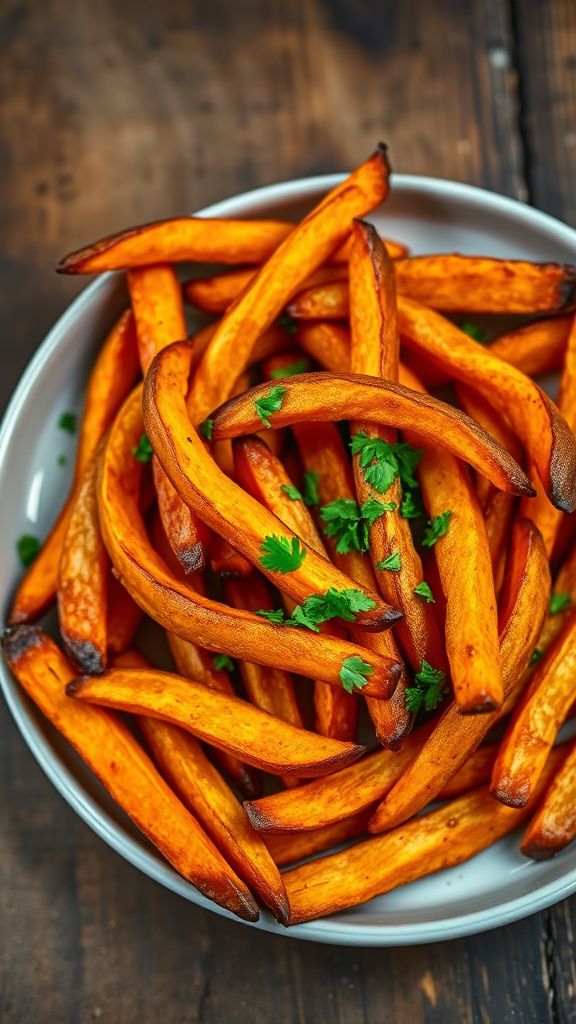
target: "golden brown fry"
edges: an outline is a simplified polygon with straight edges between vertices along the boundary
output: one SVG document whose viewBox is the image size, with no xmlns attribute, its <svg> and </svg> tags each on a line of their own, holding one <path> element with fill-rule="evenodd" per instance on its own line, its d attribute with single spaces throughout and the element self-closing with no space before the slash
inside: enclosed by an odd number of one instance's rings
<svg viewBox="0 0 576 1024">
<path fill-rule="evenodd" d="M 565 759 L 552 781 L 536 814 L 530 823 L 522 842 L 520 849 L 526 856 L 537 860 L 550 858 L 568 845 L 576 835 L 576 743 L 572 741 Z"/>
<path fill-rule="evenodd" d="M 384 201 L 388 193 L 390 171 L 384 147 L 380 146 L 375 153 L 323 199 L 297 226 L 262 267 L 250 284 L 224 315 L 197 367 L 192 382 L 189 407 L 195 423 L 202 421 L 216 404 L 230 393 L 230 365 L 234 364 L 241 372 L 247 364 L 256 341 L 282 311 L 288 300 L 308 277 L 328 260 L 347 236 L 354 218 L 366 214 Z"/>
<path fill-rule="evenodd" d="M 522 470 L 508 453 L 462 412 L 428 395 L 416 393 L 400 385 L 360 375 L 320 373 L 307 373 L 283 380 L 284 393 L 281 408 L 273 414 L 273 426 L 278 427 L 301 422 L 332 421 L 348 418 L 363 419 L 404 430 L 416 428 L 422 438 L 442 445 L 485 475 L 497 486 L 512 493 L 531 494 L 533 489 Z M 236 437 L 257 430 L 259 423 L 254 403 L 269 392 L 269 384 L 258 386 L 226 403 L 213 413 L 213 438 Z M 147 392 L 157 387 L 152 370 L 147 379 Z M 154 364 L 157 371 L 165 357 L 164 352 Z M 185 351 L 179 346 L 173 346 L 169 352 Z M 165 384 L 165 375 L 155 374 Z"/>
<path fill-rule="evenodd" d="M 520 810 L 496 805 L 487 788 L 483 787 L 458 798 L 430 814 L 420 817 L 380 837 L 372 838 L 337 853 L 320 858 L 289 871 L 283 876 L 290 904 L 290 923 L 294 924 L 343 910 L 442 869 L 460 864 L 511 832 L 523 822 L 530 812 L 530 807 Z M 547 772 L 548 777 L 557 765 L 558 756 L 555 751 Z"/>
<path fill-rule="evenodd" d="M 493 771 L 490 789 L 496 799 L 512 807 L 523 807 L 531 798 L 551 748 L 576 696 L 576 614 L 572 613 L 562 633 L 553 646 L 536 666 L 528 688 L 517 708 L 501 743 Z"/>
<path fill-rule="evenodd" d="M 68 522 L 74 498 L 86 469 L 115 415 L 134 383 L 138 369 L 138 357 L 133 315 L 127 310 L 114 325 L 97 358 L 88 381 L 82 418 L 80 425 L 73 484 L 70 495 L 45 541 L 39 554 L 19 585 L 10 614 L 10 621 L 14 623 L 34 620 L 43 614 L 52 603 L 56 594 L 59 565 Z"/>
<path fill-rule="evenodd" d="M 489 350 L 513 365 L 527 375 L 532 377 L 557 370 L 561 368 L 568 337 L 573 320 L 572 316 L 566 316 L 539 320 L 501 335 L 490 344 Z"/>
<path fill-rule="evenodd" d="M 177 871 L 187 879 L 205 896 L 246 920 L 258 920 L 258 909 L 245 884 L 238 878 L 198 823 L 166 784 L 143 749 L 121 719 L 110 712 L 73 701 L 66 696 L 65 688 L 75 677 L 74 669 L 51 639 L 37 627 L 16 626 L 8 629 L 3 636 L 3 650 L 6 661 L 20 683 L 43 713 L 65 737 L 104 785 L 113 798 Z"/>
<path fill-rule="evenodd" d="M 156 457 L 152 457 L 153 478 L 158 502 L 158 508 L 164 532 L 185 573 L 192 573 L 200 570 L 205 567 L 207 546 L 210 541 L 210 531 L 191 511 L 183 502 Z"/>
<path fill-rule="evenodd" d="M 106 668 L 107 641 L 107 585 L 109 561 L 101 535 L 98 519 L 96 486 L 98 467 L 97 454 L 87 468 L 73 504 L 62 551 L 57 592 L 59 624 L 65 648 L 73 661 L 84 673 L 101 673 Z"/>
<path fill-rule="evenodd" d="M 185 296 L 191 304 L 203 311 L 215 313 L 223 313 L 242 294 L 245 289 L 253 280 L 261 268 L 248 268 L 229 272 L 205 278 L 195 278 L 185 283 L 183 287 Z M 347 278 L 348 271 L 345 263 L 336 263 L 318 268 L 306 282 L 306 287 L 314 287 L 329 282 Z"/>
<path fill-rule="evenodd" d="M 362 811 L 357 814 L 320 829 L 304 832 L 278 835 L 263 833 L 262 837 L 276 864 L 280 867 L 292 864 L 366 833 L 370 811 Z"/>
<path fill-rule="evenodd" d="M 319 320 L 299 324 L 296 336 L 297 343 L 305 352 L 319 363 L 322 368 L 337 373 L 350 373 L 350 337 L 348 328 L 342 324 Z"/>
<path fill-rule="evenodd" d="M 548 614 L 545 621 L 537 643 L 538 650 L 542 653 L 547 652 L 554 642 L 562 632 L 576 604 L 576 545 L 575 543 L 560 569 L 554 582 L 553 589 L 554 593 L 563 594 L 570 600 L 564 609 L 558 612 Z"/>
<path fill-rule="evenodd" d="M 156 354 L 167 344 L 187 338 L 187 331 L 180 283 L 173 269 L 165 264 L 134 269 L 128 272 L 127 280 L 136 326 L 141 367 L 145 375 Z"/>
<path fill-rule="evenodd" d="M 235 549 L 217 534 L 214 533 L 211 538 L 210 549 L 210 563 L 212 571 L 218 575 L 225 577 L 250 577 L 253 572 L 252 564 Z"/>
<path fill-rule="evenodd" d="M 536 464 L 539 476 L 552 503 L 567 513 L 574 510 L 576 499 L 576 440 L 558 409 L 533 381 L 477 343 L 439 314 L 401 296 L 398 303 L 399 328 L 406 345 L 415 351 L 426 355 L 451 376 L 479 391 L 510 425 L 525 447 L 527 454 Z"/>
<path fill-rule="evenodd" d="M 314 287 L 303 288 L 288 304 L 287 309 L 290 316 L 297 320 L 347 320 L 349 313 L 349 285 L 347 280 L 341 280 L 323 283 Z"/>
<path fill-rule="evenodd" d="M 244 555 L 288 595 L 298 603 L 312 594 L 325 593 L 331 586 L 338 590 L 350 588 L 350 580 L 322 557 L 307 548 L 305 555 L 293 561 L 294 569 L 284 572 L 268 568 L 260 561 L 264 553 L 262 547 L 267 537 L 280 536 L 293 546 L 296 542 L 295 535 L 271 513 L 224 475 L 213 462 L 189 420 L 186 410 L 183 389 L 187 380 L 192 351 L 188 344 L 171 346 L 158 355 L 146 378 L 143 403 L 144 418 L 147 432 L 164 469 L 186 503 L 213 529 Z M 377 630 L 392 625 L 400 614 L 372 593 L 369 599 L 374 602 L 370 610 L 358 613 L 356 623 L 358 627 Z M 262 425 L 257 415 L 253 431 Z M 270 389 L 267 384 L 263 389 L 267 394 Z M 240 396 L 232 401 L 243 401 Z"/>
<path fill-rule="evenodd" d="M 131 645 L 141 620 L 142 614 L 141 610 L 111 570 L 108 575 L 107 586 L 107 624 L 106 628 L 108 653 L 114 655 L 119 655 Z"/>
<path fill-rule="evenodd" d="M 451 799 L 478 787 L 489 783 L 498 747 L 496 743 L 490 743 L 475 750 L 452 778 L 448 780 L 446 784 L 438 794 L 437 799 L 442 800 Z"/>
<path fill-rule="evenodd" d="M 550 571 L 541 537 L 528 520 L 518 520 L 512 535 L 510 558 L 500 608 L 500 654 L 505 697 L 514 689 L 529 663 L 548 606 L 550 591 Z M 443 714 L 428 740 L 398 782 L 380 805 L 371 822 L 370 830 L 376 832 L 388 830 L 407 820 L 436 798 L 443 788 L 474 752 L 503 712 L 474 716 L 462 716 L 454 701 Z"/>
<path fill-rule="evenodd" d="M 117 669 L 96 677 L 84 677 L 68 684 L 67 693 L 76 700 L 160 719 L 182 727 L 198 738 L 273 774 L 312 777 L 330 773 L 355 761 L 365 750 L 362 746 L 329 739 L 293 726 L 235 697 L 230 697 L 190 680 L 154 669 Z"/>
</svg>

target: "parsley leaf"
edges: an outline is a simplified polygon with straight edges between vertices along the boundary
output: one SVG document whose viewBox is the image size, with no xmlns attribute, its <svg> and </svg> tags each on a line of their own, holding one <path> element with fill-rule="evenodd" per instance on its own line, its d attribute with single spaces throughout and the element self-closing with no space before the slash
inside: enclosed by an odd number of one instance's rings
<svg viewBox="0 0 576 1024">
<path fill-rule="evenodd" d="M 16 546 L 19 557 L 23 567 L 27 568 L 33 563 L 40 550 L 40 542 L 35 536 L 28 534 L 23 534 L 18 540 Z"/>
<path fill-rule="evenodd" d="M 481 344 L 486 344 L 487 340 L 487 335 L 485 330 L 475 323 L 470 321 L 466 321 L 461 325 L 460 329 L 471 338 Z"/>
<path fill-rule="evenodd" d="M 307 471 L 303 473 L 302 490 L 302 494 L 304 502 L 308 507 L 313 507 L 319 505 L 319 500 L 318 483 L 320 479 L 320 474 L 314 471 Z"/>
<path fill-rule="evenodd" d="M 278 385 L 269 390 L 271 391 L 255 399 L 255 403 L 256 413 L 266 428 L 271 428 L 271 423 L 269 417 L 274 413 L 280 410 L 286 393 L 286 387 Z"/>
<path fill-rule="evenodd" d="M 298 329 L 298 325 L 296 321 L 287 313 L 282 313 L 278 318 L 277 322 L 280 327 L 284 328 L 287 332 L 291 334 L 295 334 Z"/>
<path fill-rule="evenodd" d="M 68 411 L 61 414 L 57 424 L 60 429 L 73 435 L 76 433 L 77 415 L 73 412 Z"/>
<path fill-rule="evenodd" d="M 354 499 L 348 498 L 341 498 L 333 501 L 322 507 L 319 515 L 325 524 L 324 532 L 330 537 L 337 537 L 336 551 L 341 554 L 347 553 L 353 550 L 364 552 L 369 550 L 369 528 L 387 511 L 395 510 L 396 506 L 393 502 L 383 503 L 375 498 L 370 498 L 360 507 Z"/>
<path fill-rule="evenodd" d="M 282 485 L 281 490 L 290 500 L 295 501 L 303 501 L 303 496 L 299 490 L 292 484 Z"/>
<path fill-rule="evenodd" d="M 266 610 L 262 609 L 257 611 L 256 610 L 256 614 L 267 619 L 269 621 L 275 624 L 283 624 L 285 618 L 283 609 L 273 610 Z"/>
<path fill-rule="evenodd" d="M 358 656 L 352 656 L 345 659 L 340 670 L 339 677 L 345 692 L 352 693 L 357 689 L 362 689 L 367 683 L 369 676 L 373 674 L 374 670 L 373 666 L 365 662 Z"/>
<path fill-rule="evenodd" d="M 557 614 L 568 608 L 572 603 L 572 598 L 570 594 L 557 592 L 551 595 L 549 606 L 549 611 L 551 615 Z"/>
<path fill-rule="evenodd" d="M 371 496 L 360 508 L 360 513 L 362 518 L 367 522 L 369 527 L 372 527 L 377 520 L 387 511 L 392 511 L 396 509 L 396 503 L 392 502 L 383 503 Z"/>
<path fill-rule="evenodd" d="M 402 517 L 406 519 L 415 519 L 420 518 L 423 514 L 423 509 L 418 492 L 406 491 L 403 495 L 400 512 Z"/>
<path fill-rule="evenodd" d="M 431 547 L 442 537 L 447 533 L 452 512 L 451 510 L 447 510 L 439 515 L 428 521 L 428 523 L 422 544 L 427 547 Z"/>
<path fill-rule="evenodd" d="M 331 587 L 325 594 L 312 594 L 300 604 L 295 606 L 290 618 L 286 619 L 282 610 L 274 611 L 259 611 L 258 614 L 275 623 L 293 627 L 300 626 L 307 628 L 314 632 L 319 632 L 319 624 L 335 618 L 340 618 L 348 622 L 354 622 L 358 612 L 370 610 L 376 606 L 374 600 L 362 591 L 351 588 L 340 590 Z"/>
<path fill-rule="evenodd" d="M 397 549 L 384 559 L 376 564 L 376 570 L 388 570 L 394 572 L 401 572 L 401 559 L 399 550 Z"/>
<path fill-rule="evenodd" d="M 532 665 L 536 663 L 541 659 L 542 659 L 544 655 L 542 650 L 536 647 L 533 651 L 531 657 L 529 664 Z"/>
<path fill-rule="evenodd" d="M 360 466 L 364 472 L 365 481 L 379 493 L 384 493 L 391 485 L 397 476 L 406 487 L 414 487 L 418 484 L 413 474 L 423 453 L 406 443 L 389 443 L 378 437 L 369 437 L 365 431 L 361 431 L 351 437 L 350 446 L 353 455 L 358 455 Z"/>
<path fill-rule="evenodd" d="M 67 458 L 65 454 L 60 454 L 57 459 L 57 463 L 59 466 L 63 466 L 67 464 Z"/>
<path fill-rule="evenodd" d="M 235 667 L 234 661 L 228 656 L 222 653 L 218 653 L 213 658 L 213 666 L 218 671 L 222 670 L 233 671 Z"/>
<path fill-rule="evenodd" d="M 207 418 L 201 423 L 200 423 L 198 428 L 200 432 L 209 442 L 212 438 L 214 422 L 213 418 Z"/>
<path fill-rule="evenodd" d="M 310 369 L 310 363 L 307 359 L 303 359 L 288 365 L 271 371 L 270 376 L 271 379 L 277 379 L 289 376 L 297 375 L 306 372 Z M 297 329 L 296 324 L 294 329 Z"/>
<path fill-rule="evenodd" d="M 266 569 L 284 574 L 294 571 L 300 568 L 306 554 L 306 549 L 301 547 L 300 540 L 296 537 L 290 538 L 282 536 L 271 535 L 264 538 L 260 549 L 262 553 L 260 560 L 261 565 Z"/>
<path fill-rule="evenodd" d="M 137 447 L 132 449 L 132 453 L 138 462 L 146 463 L 150 461 L 153 453 L 153 448 L 146 434 L 142 434 Z"/>
<path fill-rule="evenodd" d="M 443 698 L 445 686 L 445 673 L 441 670 L 433 668 L 427 661 L 423 660 L 420 670 L 415 676 L 414 681 L 417 685 L 406 689 L 406 706 L 408 711 L 416 715 L 422 707 L 427 711 L 434 711 Z"/>
<path fill-rule="evenodd" d="M 415 595 L 423 597 L 427 603 L 435 603 L 435 599 L 432 593 L 431 589 L 429 585 L 426 581 L 423 581 L 415 587 L 413 592 Z"/>
</svg>

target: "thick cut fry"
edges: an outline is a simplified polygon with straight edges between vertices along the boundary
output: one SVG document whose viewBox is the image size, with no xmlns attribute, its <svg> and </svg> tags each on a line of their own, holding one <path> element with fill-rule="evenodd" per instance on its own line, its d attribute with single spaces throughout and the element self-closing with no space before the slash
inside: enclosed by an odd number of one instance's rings
<svg viewBox="0 0 576 1024">
<path fill-rule="evenodd" d="M 194 306 L 203 311 L 215 313 L 223 313 L 242 294 L 244 290 L 253 280 L 261 268 L 248 268 L 229 272 L 206 278 L 196 278 L 185 283 L 183 287 L 185 296 Z M 306 287 L 314 287 L 329 282 L 347 278 L 348 273 L 347 266 L 343 263 L 324 266 L 315 271 L 306 282 Z"/>
<path fill-rule="evenodd" d="M 396 478 L 383 496 L 368 482 L 357 455 L 353 460 L 356 489 L 360 505 L 372 500 L 384 500 L 395 506 L 374 522 L 370 529 L 370 551 L 380 590 L 387 601 L 400 609 L 405 617 L 398 625 L 398 635 L 402 648 L 413 668 L 419 672 L 424 659 L 439 669 L 445 669 L 446 663 L 433 608 L 414 592 L 424 578 L 422 563 L 415 549 L 408 521 L 401 515 L 402 491 L 400 480 Z M 378 377 L 397 383 L 399 371 L 399 341 L 396 316 L 396 297 L 392 264 L 374 229 L 369 225 L 356 222 L 353 228 L 350 251 L 350 372 Z M 398 441 L 397 431 L 391 427 L 379 427 L 360 421 L 352 423 L 350 428 L 353 435 L 361 432 L 389 443 Z M 399 554 L 401 572 L 393 572 L 377 568 L 395 553 Z"/>
<path fill-rule="evenodd" d="M 230 364 L 238 366 L 240 372 L 245 368 L 257 339 L 271 324 L 304 281 L 330 258 L 349 233 L 352 219 L 366 214 L 385 200 L 388 193 L 390 171 L 384 147 L 380 146 L 375 153 L 323 199 L 295 228 L 263 266 L 247 288 L 226 312 L 202 357 L 193 377 L 189 406 L 195 423 L 202 421 L 219 401 L 230 392 Z"/>
<path fill-rule="evenodd" d="M 253 574 L 252 564 L 222 538 L 217 534 L 212 534 L 210 546 L 210 564 L 213 572 L 223 577 L 247 577 Z"/>
<path fill-rule="evenodd" d="M 464 763 L 454 776 L 449 780 L 439 793 L 437 799 L 442 800 L 451 799 L 478 787 L 489 783 L 498 747 L 493 742 L 484 746 L 480 746 Z"/>
<path fill-rule="evenodd" d="M 322 368 L 335 373 L 350 373 L 350 338 L 348 328 L 344 325 L 327 321 L 313 321 L 300 324 L 296 334 L 296 340 L 301 348 L 319 363 Z"/>
<path fill-rule="evenodd" d="M 127 279 L 136 326 L 141 367 L 145 375 L 156 354 L 169 343 L 186 339 L 187 333 L 182 294 L 180 283 L 173 269 L 168 265 L 145 266 L 128 272 Z"/>
<path fill-rule="evenodd" d="M 288 865 L 307 858 L 317 853 L 325 851 L 350 839 L 355 838 L 367 832 L 367 824 L 370 812 L 362 811 L 357 814 L 320 829 L 305 832 L 279 835 L 263 833 L 263 838 L 276 864 L 280 867 Z"/>
<path fill-rule="evenodd" d="M 501 601 L 500 618 L 500 654 L 505 697 L 514 689 L 528 666 L 548 606 L 550 593 L 550 571 L 541 537 L 529 521 L 518 520 L 513 531 L 508 569 Z M 436 798 L 443 788 L 474 752 L 500 716 L 498 712 L 475 716 L 463 716 L 454 701 L 446 710 L 427 741 L 399 781 L 380 805 L 371 822 L 370 830 L 376 832 L 388 830 L 407 820 Z"/>
<path fill-rule="evenodd" d="M 107 641 L 107 585 L 109 561 L 101 535 L 98 520 L 96 484 L 98 468 L 97 455 L 87 468 L 74 501 L 66 533 L 60 565 L 57 597 L 60 630 L 67 653 L 84 673 L 101 673 L 106 665 Z"/>
<path fill-rule="evenodd" d="M 143 610 L 168 630 L 211 650 L 304 674 L 341 687 L 340 673 L 345 659 L 356 656 L 372 664 L 373 672 L 363 691 L 372 696 L 390 692 L 395 685 L 400 669 L 399 664 L 372 654 L 363 648 L 339 638 L 322 635 L 311 638 L 307 631 L 276 626 L 259 617 L 233 609 L 194 592 L 171 573 L 151 545 L 139 509 L 139 499 L 142 464 L 129 455 L 142 432 L 141 405 L 141 390 L 137 389 L 126 402 L 111 431 L 106 446 L 100 474 L 99 511 L 102 532 L 110 557 L 123 584 Z"/>
<path fill-rule="evenodd" d="M 553 589 L 555 593 L 565 594 L 570 599 L 565 609 L 558 612 L 548 614 L 537 642 L 538 650 L 543 653 L 547 652 L 554 642 L 562 632 L 576 604 L 576 544 L 575 544 L 560 569 L 554 583 Z"/>
<path fill-rule="evenodd" d="M 234 449 L 236 470 L 238 482 L 250 493 L 264 504 L 284 523 L 300 537 L 304 544 L 321 554 L 325 554 L 325 547 L 307 508 L 301 500 L 291 500 L 283 489 L 289 487 L 291 482 L 282 465 L 258 438 L 245 438 L 235 443 Z M 316 680 L 314 686 L 315 730 L 323 735 L 338 739 L 353 740 L 356 735 L 358 706 L 354 696 Z M 249 610 L 255 611 L 272 607 L 266 588 L 260 598 L 268 600 L 265 604 L 253 602 Z M 398 653 L 387 648 L 384 655 L 396 658 Z M 333 633 L 334 629 L 326 625 L 323 631 Z M 294 606 L 291 601 L 287 610 L 292 613 Z"/>
<path fill-rule="evenodd" d="M 238 874 L 271 910 L 275 918 L 282 924 L 288 925 L 289 907 L 282 878 L 261 837 L 251 828 L 236 798 L 204 753 L 199 742 L 182 730 L 168 723 L 148 718 L 140 718 L 139 726 L 154 760 L 162 773 L 184 804 L 195 816 Z"/>
<path fill-rule="evenodd" d="M 572 323 L 572 316 L 567 316 L 539 320 L 501 335 L 490 344 L 489 351 L 505 360 L 527 375 L 533 377 L 560 369 Z"/>
<path fill-rule="evenodd" d="M 205 567 L 207 546 L 210 539 L 209 531 L 184 503 L 154 455 L 152 462 L 154 482 L 158 503 L 158 508 L 165 534 L 185 573 L 192 573 L 200 570 Z"/>
<path fill-rule="evenodd" d="M 414 758 L 430 731 L 428 726 L 405 738 L 399 750 L 377 750 L 352 766 L 324 779 L 320 779 L 294 790 L 280 792 L 244 804 L 244 808 L 253 827 L 263 832 L 276 834 L 314 830 L 328 826 L 366 809 L 384 796 L 401 776 L 407 766 Z"/>
<path fill-rule="evenodd" d="M 3 636 L 3 650 L 6 661 L 20 683 L 42 712 L 68 740 L 121 807 L 178 872 L 191 882 L 203 895 L 246 920 L 258 920 L 258 909 L 245 884 L 238 878 L 198 823 L 163 780 L 150 759 L 121 719 L 110 712 L 73 701 L 66 697 L 65 687 L 75 676 L 74 669 L 51 639 L 37 627 L 17 626 L 8 629 Z"/>
<path fill-rule="evenodd" d="M 568 513 L 574 510 L 576 498 L 576 439 L 558 409 L 537 385 L 514 367 L 495 356 L 437 313 L 405 298 L 400 298 L 398 305 L 399 328 L 405 343 L 415 351 L 426 355 L 451 376 L 479 391 L 510 425 L 525 447 L 528 457 L 536 463 L 539 476 L 552 503 Z"/>
<path fill-rule="evenodd" d="M 108 653 L 118 655 L 127 649 L 132 643 L 142 617 L 142 611 L 112 572 L 110 570 L 107 582 L 107 624 L 106 628 Z"/>
<path fill-rule="evenodd" d="M 521 845 L 521 850 L 526 856 L 537 860 L 550 858 L 570 844 L 576 835 L 576 743 L 572 742 L 567 755 L 552 781 L 536 814 L 530 823 Z"/>
<path fill-rule="evenodd" d="M 284 542 L 294 546 L 298 539 L 276 517 L 224 475 L 216 466 L 190 422 L 186 411 L 183 389 L 187 380 L 192 351 L 188 344 L 171 346 L 158 355 L 146 378 L 143 405 L 144 418 L 148 435 L 163 466 L 183 500 L 213 529 L 244 555 L 290 597 L 299 603 L 312 594 L 324 593 L 331 587 L 339 590 L 350 588 L 350 579 L 309 548 L 292 570 L 281 572 L 266 567 L 262 547 L 267 537 L 279 536 L 285 538 Z M 361 628 L 378 630 L 392 625 L 400 614 L 373 594 L 369 594 L 372 609 L 358 613 L 356 624 Z M 262 425 L 257 416 L 254 431 Z"/>
<path fill-rule="evenodd" d="M 298 320 L 346 320 L 349 315 L 349 285 L 347 281 L 341 280 L 326 283 L 313 287 L 305 288 L 293 297 L 287 307 L 290 316 Z"/>
<path fill-rule="evenodd" d="M 311 777 L 327 774 L 355 761 L 365 750 L 362 746 L 328 739 L 286 723 L 235 697 L 230 697 L 190 680 L 157 670 L 117 669 L 96 677 L 85 677 L 70 683 L 67 688 L 68 695 L 80 701 L 160 719 L 180 726 L 202 740 L 273 774 L 290 774 Z"/>
<path fill-rule="evenodd" d="M 285 391 L 280 409 L 274 413 L 273 426 L 279 427 L 301 422 L 332 421 L 348 418 L 366 420 L 401 429 L 417 429 L 420 436 L 433 443 L 439 443 L 485 475 L 497 486 L 512 493 L 529 494 L 534 492 L 526 476 L 511 456 L 464 413 L 426 394 L 418 394 L 401 385 L 365 376 L 347 374 L 307 373 L 286 379 L 283 385 Z M 266 394 L 270 388 L 267 384 L 256 387 L 224 404 L 213 413 L 213 438 L 235 437 L 258 430 L 259 423 L 254 402 Z M 164 386 L 166 374 L 160 374 L 158 370 L 165 356 L 163 352 L 147 379 L 147 388 L 151 404 L 155 375 Z M 172 346 L 169 353 L 182 351 L 180 346 Z"/>
<path fill-rule="evenodd" d="M 562 633 L 553 646 L 537 665 L 528 688 L 516 710 L 500 746 L 491 781 L 491 792 L 499 801 L 513 807 L 523 807 L 531 798 L 551 748 L 576 696 L 576 613 L 572 613 Z"/>
<path fill-rule="evenodd" d="M 320 858 L 289 871 L 283 876 L 290 905 L 290 923 L 294 924 L 340 911 L 368 900 L 442 869 L 459 864 L 485 849 L 521 825 L 530 812 L 531 806 L 521 810 L 496 805 L 487 788 L 483 787 L 452 801 L 438 810 L 408 823 L 383 836 L 369 839 L 340 852 Z M 558 759 L 555 755 L 551 760 L 548 775 L 553 771 Z"/>
<path fill-rule="evenodd" d="M 133 386 L 138 369 L 138 357 L 133 316 L 129 310 L 119 318 L 102 347 L 89 378 L 80 428 L 72 491 L 39 554 L 19 585 L 10 615 L 12 623 L 32 621 L 44 613 L 54 600 L 56 593 L 60 560 L 68 522 L 74 499 L 85 471 L 120 406 Z"/>
</svg>

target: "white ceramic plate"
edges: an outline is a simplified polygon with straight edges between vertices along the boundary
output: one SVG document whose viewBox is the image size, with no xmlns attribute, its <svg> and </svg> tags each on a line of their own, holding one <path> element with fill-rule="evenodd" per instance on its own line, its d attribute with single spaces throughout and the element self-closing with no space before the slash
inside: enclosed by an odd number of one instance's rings
<svg viewBox="0 0 576 1024">
<path fill-rule="evenodd" d="M 105 332 L 126 299 L 120 278 L 108 274 L 87 287 L 50 332 L 27 369 L 8 408 L 0 434 L 0 592 L 4 621 L 20 569 L 15 552 L 15 540 L 23 531 L 45 535 L 68 484 L 68 470 L 56 464 L 67 438 L 57 427 L 58 414 L 67 409 L 80 409 L 86 374 Z M 422 943 L 461 936 L 495 927 L 539 911 L 576 890 L 576 844 L 549 862 L 531 863 L 520 855 L 513 835 L 462 866 L 437 874 L 347 912 L 285 931 L 264 913 L 256 927 L 297 938 L 345 945 L 376 946 Z M 573 261 L 576 249 L 576 231 L 524 205 L 475 188 L 442 180 L 397 175 L 386 207 L 370 218 L 383 233 L 406 242 L 414 253 L 449 251 L 545 260 Z M 123 857 L 162 885 L 199 905 L 229 917 L 176 874 L 137 831 L 54 730 L 47 725 L 2 665 L 0 674 L 5 697 L 24 739 L 53 784 L 89 826 Z M 203 215 L 222 216 L 298 217 L 341 178 L 332 175 L 271 186 L 223 202 L 202 211 Z"/>
</svg>

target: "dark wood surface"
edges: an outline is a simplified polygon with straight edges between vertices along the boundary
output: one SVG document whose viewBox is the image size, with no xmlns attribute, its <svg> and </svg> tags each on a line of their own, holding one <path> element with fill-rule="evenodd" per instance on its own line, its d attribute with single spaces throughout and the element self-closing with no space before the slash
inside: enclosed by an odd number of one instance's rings
<svg viewBox="0 0 576 1024">
<path fill-rule="evenodd" d="M 51 267 L 62 252 L 126 224 L 187 211 L 258 184 L 352 166 L 382 137 L 389 143 L 395 169 L 467 180 L 534 203 L 575 224 L 576 220 L 576 9 L 572 0 L 379 0 L 193 0 L 74 0 L 0 0 L 0 320 L 2 333 L 0 399 L 4 405 L 21 371 L 45 332 L 82 283 L 55 277 Z M 516 925 L 464 940 L 412 949 L 372 950 L 323 947 L 250 931 L 187 904 L 134 871 L 88 830 L 51 788 L 2 707 L 0 711 L 0 890 L 1 1020 L 15 1024 L 92 1021 L 227 1024 L 371 1024 L 375 1022 L 538 1022 L 576 1022 L 574 948 L 576 901 L 571 900 Z"/>
</svg>

